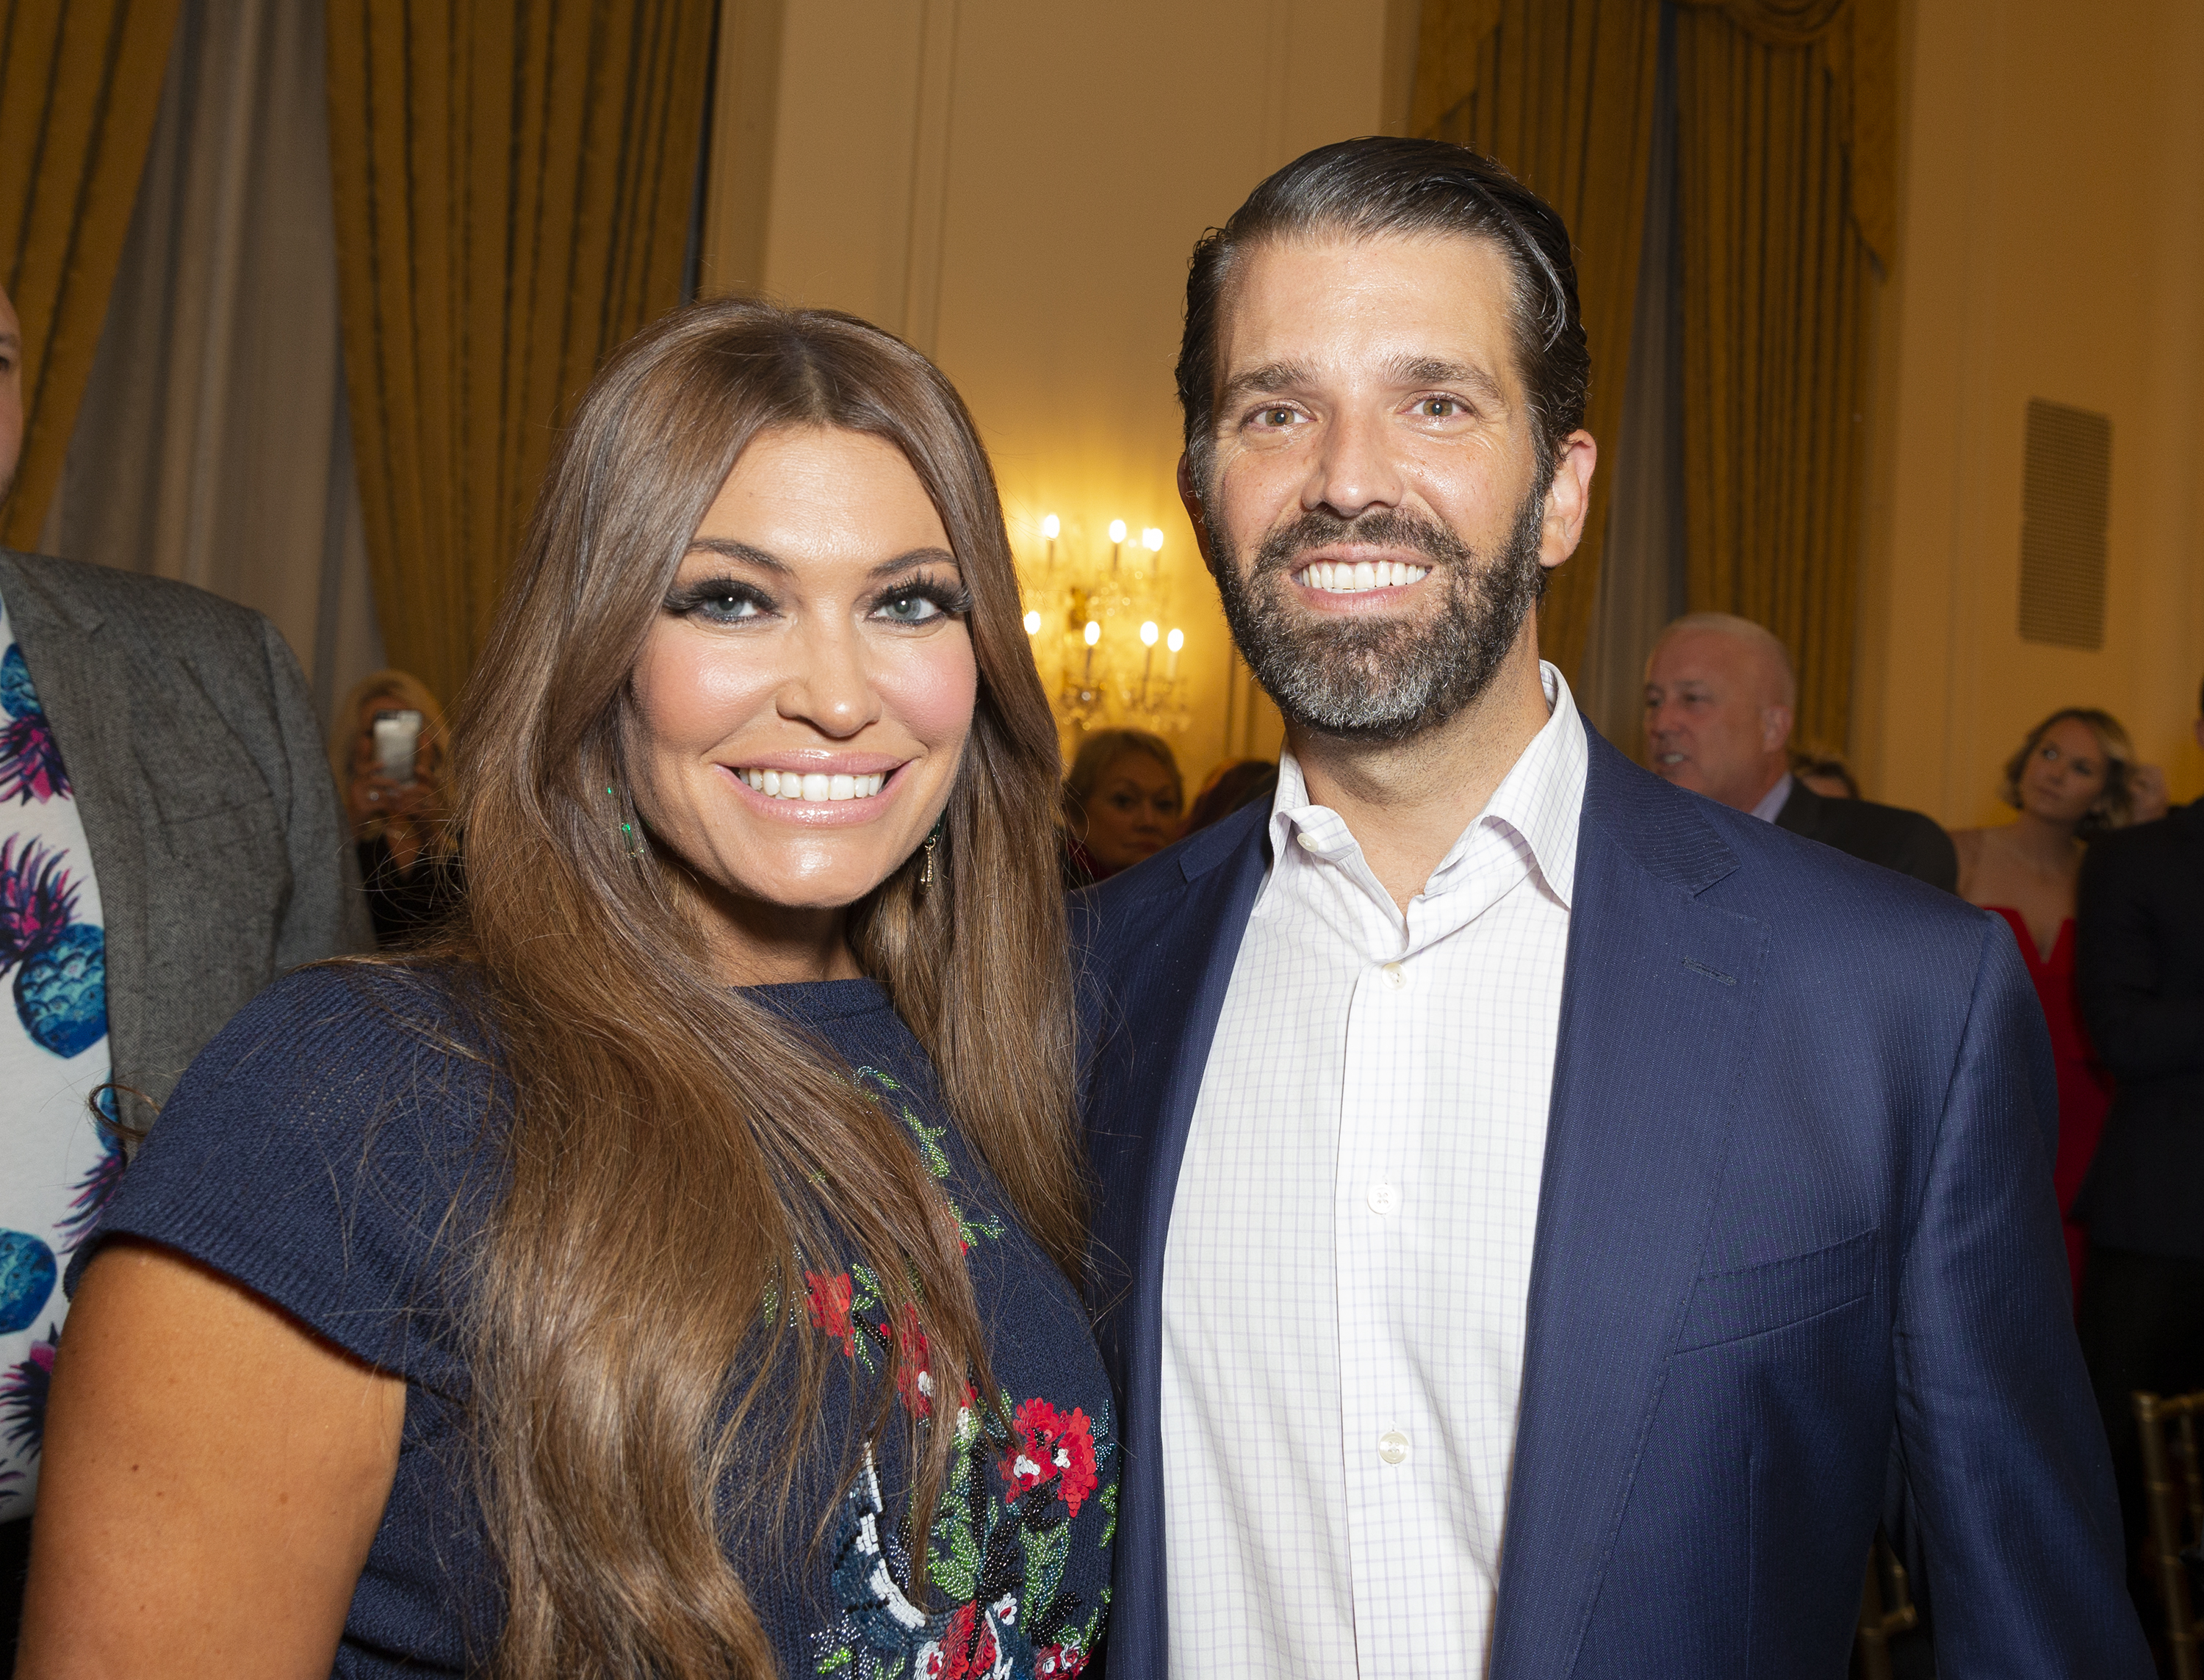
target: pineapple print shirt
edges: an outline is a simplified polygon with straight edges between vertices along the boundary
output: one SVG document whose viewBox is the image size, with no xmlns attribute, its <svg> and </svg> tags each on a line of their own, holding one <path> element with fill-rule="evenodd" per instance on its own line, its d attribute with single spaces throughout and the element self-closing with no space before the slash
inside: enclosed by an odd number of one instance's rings
<svg viewBox="0 0 2204 1680">
<path fill-rule="evenodd" d="M 12 1008 L 0 1007 L 0 1520 L 26 1517 L 33 1510 L 48 1381 L 67 1304 L 57 1279 L 121 1166 L 118 1145 L 98 1124 L 91 1104 L 110 1076 L 100 905 L 88 848 L 68 779 L 29 671 L 0 605 L 0 975 Z"/>
<path fill-rule="evenodd" d="M 804 1474 L 779 1536 L 726 1529 L 726 1547 L 791 1680 L 1062 1680 L 1088 1672 L 1105 1616 L 1118 1456 L 1109 1383 L 1076 1293 L 1020 1226 L 942 1108 L 929 1061 L 878 985 L 853 980 L 755 988 L 749 998 L 815 1035 L 898 1123 L 957 1219 L 1000 1392 L 990 1404 L 929 1363 L 922 1331 L 893 1322 L 871 1272 L 842 1256 L 803 1256 L 802 1296 L 769 1304 L 832 1352 L 818 1459 Z M 240 1013 L 191 1067 L 72 1266 L 71 1283 L 102 1239 L 127 1233 L 173 1247 L 243 1282 L 341 1346 L 407 1381 L 406 1422 L 394 1487 L 350 1607 L 335 1673 L 363 1677 L 479 1672 L 503 1615 L 464 1444 L 470 1376 L 462 1335 L 468 1258 L 503 1177 L 483 1123 L 493 1094 L 481 1062 L 451 1050 L 469 1031 L 449 1010 L 444 975 L 324 967 L 280 979 Z M 860 1455 L 851 1437 L 886 1386 L 916 1426 L 956 1431 L 950 1483 L 925 1535 L 908 1535 L 901 1429 Z M 930 1589 L 922 1603 L 904 1593 L 913 1544 L 927 1546 Z"/>
</svg>

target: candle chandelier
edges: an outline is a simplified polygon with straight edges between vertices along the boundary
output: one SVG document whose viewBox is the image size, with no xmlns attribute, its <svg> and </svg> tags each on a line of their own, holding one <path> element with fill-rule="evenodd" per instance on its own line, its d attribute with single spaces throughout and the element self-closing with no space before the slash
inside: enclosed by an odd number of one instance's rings
<svg viewBox="0 0 2204 1680">
<path fill-rule="evenodd" d="M 1107 543 L 1083 541 L 1056 513 L 1048 513 L 1038 524 L 1038 541 L 1020 564 L 1027 607 L 1024 622 L 1041 677 L 1059 722 L 1082 732 L 1128 725 L 1165 735 L 1185 731 L 1190 722 L 1181 668 L 1187 640 L 1173 611 L 1173 578 L 1163 559 L 1164 532 L 1152 526 L 1135 534 L 1122 518 L 1108 524 Z"/>
</svg>

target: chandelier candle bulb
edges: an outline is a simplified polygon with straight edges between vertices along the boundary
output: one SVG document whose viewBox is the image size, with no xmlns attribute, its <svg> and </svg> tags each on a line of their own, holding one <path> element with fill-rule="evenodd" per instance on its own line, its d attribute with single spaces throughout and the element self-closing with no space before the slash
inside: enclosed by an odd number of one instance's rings
<svg viewBox="0 0 2204 1680">
<path fill-rule="evenodd" d="M 1169 633 L 1166 642 L 1169 654 L 1166 676 L 1168 680 L 1175 680 L 1179 654 L 1184 644 L 1185 637 L 1182 630 L 1174 627 Z"/>
<path fill-rule="evenodd" d="M 1112 544 L 1111 571 L 1114 575 L 1119 569 L 1122 548 L 1127 536 L 1128 528 L 1125 522 L 1120 518 L 1112 521 L 1109 528 L 1109 533 Z"/>
<path fill-rule="evenodd" d="M 1030 610 L 1024 615 L 1023 621 L 1024 629 L 1029 636 L 1037 635 L 1041 626 L 1041 614 L 1036 610 Z"/>
<path fill-rule="evenodd" d="M 1052 573 L 1056 555 L 1056 543 L 1061 529 L 1061 523 L 1058 515 L 1050 512 L 1041 518 L 1040 529 L 1046 544 L 1046 569 Z"/>
</svg>

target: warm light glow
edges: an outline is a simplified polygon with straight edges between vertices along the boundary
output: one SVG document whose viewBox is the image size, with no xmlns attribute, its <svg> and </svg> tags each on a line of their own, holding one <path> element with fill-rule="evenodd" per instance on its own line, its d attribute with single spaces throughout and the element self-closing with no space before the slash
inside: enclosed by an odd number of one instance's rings
<svg viewBox="0 0 2204 1680">
<path fill-rule="evenodd" d="M 1086 645 L 1090 648 L 1098 644 L 1101 635 L 1101 628 L 1099 623 L 1090 620 L 1086 624 L 1083 634 Z"/>
<path fill-rule="evenodd" d="M 1113 544 L 1121 544 L 1125 541 L 1128 528 L 1125 522 L 1121 519 L 1112 521 L 1109 528 L 1110 537 Z"/>
<path fill-rule="evenodd" d="M 1158 627 L 1152 620 L 1142 623 L 1140 630 L 1141 639 L 1144 645 L 1152 648 L 1158 638 Z"/>
<path fill-rule="evenodd" d="M 1146 528 L 1142 533 L 1142 542 L 1144 547 L 1152 553 L 1159 552 L 1164 541 L 1164 533 L 1159 528 Z"/>
<path fill-rule="evenodd" d="M 1181 630 L 1174 628 L 1169 633 L 1166 642 L 1167 648 L 1170 652 L 1176 654 L 1182 649 L 1185 640 L 1184 634 Z"/>
<path fill-rule="evenodd" d="M 1060 535 L 1061 524 L 1058 516 L 1050 512 L 1042 518 L 1040 527 L 1042 536 L 1047 540 L 1053 541 Z"/>
<path fill-rule="evenodd" d="M 1025 630 L 1029 636 L 1037 635 L 1041 626 L 1041 614 L 1036 610 L 1027 612 L 1024 617 L 1023 623 Z"/>
</svg>

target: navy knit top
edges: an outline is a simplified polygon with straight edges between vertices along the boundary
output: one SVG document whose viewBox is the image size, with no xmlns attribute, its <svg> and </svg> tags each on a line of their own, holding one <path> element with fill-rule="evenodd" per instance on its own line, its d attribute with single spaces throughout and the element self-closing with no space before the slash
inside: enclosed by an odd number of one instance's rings
<svg viewBox="0 0 2204 1680">
<path fill-rule="evenodd" d="M 501 1626 L 501 1598 L 465 1447 L 469 1373 L 459 1324 L 469 1257 L 502 1179 L 483 1133 L 491 1081 L 481 1062 L 443 1048 L 412 1022 L 448 1027 L 447 997 L 432 978 L 385 970 L 321 968 L 281 980 L 241 1012 L 192 1066 L 80 1251 L 70 1281 L 104 1238 L 128 1234 L 169 1246 L 234 1279 L 408 1387 L 400 1458 L 390 1497 L 350 1607 L 334 1672 L 346 1677 L 466 1672 L 483 1666 Z M 901 1124 L 959 1219 L 1001 1404 L 982 1407 L 888 1322 L 876 1280 L 863 1265 L 805 1257 L 803 1320 L 839 1352 L 847 1380 L 829 1386 L 819 1464 L 800 1483 L 784 1536 L 726 1535 L 730 1558 L 773 1640 L 786 1676 L 865 1680 L 957 1675 L 1056 1677 L 1079 1673 L 1099 1638 L 1107 1596 L 1117 1459 L 1107 1381 L 1075 1291 L 1020 1227 L 941 1108 L 931 1064 L 877 985 L 859 980 L 755 988 L 748 996 L 823 1038 Z M 883 1381 L 931 1429 L 940 1401 L 959 1435 L 951 1480 L 929 1535 L 929 1602 L 914 1606 L 896 1585 L 906 1578 L 898 1429 L 842 1495 L 844 1454 Z M 824 1514 L 827 1544 L 812 1543 Z"/>
</svg>

